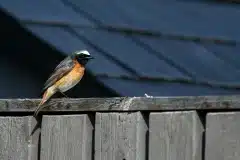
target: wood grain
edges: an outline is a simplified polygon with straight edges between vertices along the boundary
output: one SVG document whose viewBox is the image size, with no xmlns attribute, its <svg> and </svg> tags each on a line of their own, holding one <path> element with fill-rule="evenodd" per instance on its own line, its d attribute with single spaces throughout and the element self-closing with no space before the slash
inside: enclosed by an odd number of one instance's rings
<svg viewBox="0 0 240 160">
<path fill-rule="evenodd" d="M 202 139 L 203 127 L 198 116 L 195 111 L 188 111 L 184 112 L 174 112 L 152 113 L 150 114 L 149 127 L 149 160 L 155 160 L 159 159 L 166 160 L 202 160 Z"/>
<path fill-rule="evenodd" d="M 74 99 L 68 98 L 54 99 L 50 100 L 50 101 L 46 107 L 42 109 L 42 112 L 50 111 L 53 112 L 61 112 L 66 111 L 70 112 L 83 111 L 142 111 L 146 110 L 150 111 L 173 110 L 181 110 L 192 109 L 196 110 L 209 109 L 240 109 L 240 96 L 236 95 L 231 96 L 203 96 L 195 97 L 191 96 L 187 97 L 156 97 L 152 98 L 142 97 L 127 97 L 105 98 L 84 98 Z M 0 112 L 33 112 L 36 108 L 40 100 L 38 99 L 10 99 L 6 100 L 2 99 L 0 101 Z"/>
<path fill-rule="evenodd" d="M 92 134 L 93 128 L 88 116 L 84 114 L 82 115 L 72 115 L 50 116 L 43 116 L 42 126 L 41 145 L 41 160 L 80 160 L 78 159 L 85 160 L 91 160 L 92 156 Z"/>
<path fill-rule="evenodd" d="M 145 122 L 141 113 L 138 112 L 134 113 L 96 113 L 95 136 L 95 160 L 145 160 L 146 156 L 146 138 L 147 126 Z"/>
<path fill-rule="evenodd" d="M 38 146 L 39 130 L 36 130 L 32 136 L 30 136 L 34 127 L 36 123 L 35 119 L 29 116 L 25 116 L 27 117 L 0 117 L 0 159 L 3 160 L 37 160 L 38 156 Z"/>
<path fill-rule="evenodd" d="M 224 112 L 220 113 L 210 113 L 207 115 L 206 128 L 206 143 L 205 156 L 205 160 L 239 160 L 240 158 L 240 112 Z"/>
</svg>

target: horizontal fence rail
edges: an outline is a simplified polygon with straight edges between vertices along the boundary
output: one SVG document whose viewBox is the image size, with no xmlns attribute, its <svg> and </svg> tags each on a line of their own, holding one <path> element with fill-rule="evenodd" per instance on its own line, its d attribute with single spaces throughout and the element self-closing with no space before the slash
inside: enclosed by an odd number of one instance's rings
<svg viewBox="0 0 240 160">
<path fill-rule="evenodd" d="M 137 97 L 101 98 L 73 99 L 64 98 L 62 99 L 54 99 L 49 102 L 49 105 L 40 112 L 39 118 L 35 119 L 32 115 L 40 99 L 4 99 L 0 100 L 0 160 L 240 160 L 240 127 L 239 96 L 210 96 L 208 97 L 192 97 L 154 98 Z"/>
</svg>

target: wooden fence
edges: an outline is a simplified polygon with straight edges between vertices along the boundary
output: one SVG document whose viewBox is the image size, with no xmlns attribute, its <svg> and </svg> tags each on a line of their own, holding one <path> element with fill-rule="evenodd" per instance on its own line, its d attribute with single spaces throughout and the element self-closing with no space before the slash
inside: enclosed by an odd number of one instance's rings
<svg viewBox="0 0 240 160">
<path fill-rule="evenodd" d="M 185 97 L 163 98 L 142 98 L 138 97 L 126 98 L 122 97 L 118 98 L 61 99 L 55 99 L 49 102 L 49 106 L 42 111 L 38 120 L 32 117 L 33 112 L 40 100 L 26 99 L 18 99 L 0 100 L 0 160 L 240 160 L 240 114 L 238 110 L 240 107 L 240 96 L 213 96 L 211 97 Z"/>
</svg>

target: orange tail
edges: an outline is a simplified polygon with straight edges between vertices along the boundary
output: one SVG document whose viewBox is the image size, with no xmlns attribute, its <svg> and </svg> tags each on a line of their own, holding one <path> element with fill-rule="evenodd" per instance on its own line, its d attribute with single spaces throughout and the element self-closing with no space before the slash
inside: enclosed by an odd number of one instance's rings
<svg viewBox="0 0 240 160">
<path fill-rule="evenodd" d="M 53 86 L 49 88 L 44 92 L 43 97 L 40 103 L 36 109 L 34 113 L 34 117 L 38 117 L 37 116 L 40 110 L 45 106 L 42 105 L 46 103 L 44 102 L 47 102 L 52 95 L 56 93 L 56 90 L 54 86 Z"/>
</svg>

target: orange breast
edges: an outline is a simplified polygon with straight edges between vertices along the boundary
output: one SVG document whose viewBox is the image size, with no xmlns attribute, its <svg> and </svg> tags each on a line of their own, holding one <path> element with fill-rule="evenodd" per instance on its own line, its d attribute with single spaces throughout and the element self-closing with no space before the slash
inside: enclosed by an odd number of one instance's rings
<svg viewBox="0 0 240 160">
<path fill-rule="evenodd" d="M 63 92 L 64 92 L 76 85 L 81 79 L 83 77 L 85 68 L 75 60 L 74 62 L 75 64 L 74 68 L 66 75 L 56 82 L 55 86 Z"/>
</svg>

